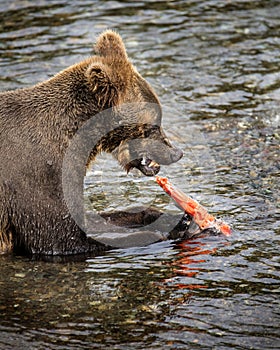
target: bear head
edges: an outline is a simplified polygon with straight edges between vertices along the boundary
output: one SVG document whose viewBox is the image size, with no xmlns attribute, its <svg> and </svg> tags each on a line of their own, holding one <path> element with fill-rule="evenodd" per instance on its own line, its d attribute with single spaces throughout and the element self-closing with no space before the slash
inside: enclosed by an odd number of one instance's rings
<svg viewBox="0 0 280 350">
<path fill-rule="evenodd" d="M 161 126 L 162 112 L 161 106 L 157 96 L 149 84 L 137 71 L 128 58 L 124 44 L 119 34 L 111 30 L 107 30 L 101 34 L 98 38 L 94 49 L 96 54 L 91 59 L 86 70 L 86 76 L 90 90 L 94 95 L 95 102 L 98 107 L 98 111 L 109 109 L 111 110 L 111 122 L 114 128 L 106 137 L 103 137 L 97 148 L 93 151 L 90 158 L 93 160 L 98 152 L 103 151 L 111 152 L 127 172 L 134 168 L 138 168 L 144 175 L 149 176 L 155 175 L 160 170 L 160 164 L 167 165 L 178 161 L 183 155 L 182 151 L 170 143 Z"/>
</svg>

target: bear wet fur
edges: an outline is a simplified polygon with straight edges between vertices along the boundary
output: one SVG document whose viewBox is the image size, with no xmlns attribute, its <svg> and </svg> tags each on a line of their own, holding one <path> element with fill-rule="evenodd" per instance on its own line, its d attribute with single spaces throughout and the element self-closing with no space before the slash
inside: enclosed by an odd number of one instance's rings
<svg viewBox="0 0 280 350">
<path fill-rule="evenodd" d="M 32 87 L 0 93 L 0 252 L 13 252 L 21 254 L 63 255 L 78 254 L 96 254 L 110 247 L 89 238 L 73 219 L 65 202 L 62 181 L 62 170 L 64 158 L 72 139 L 88 120 L 105 110 L 111 109 L 109 123 L 111 132 L 107 135 L 102 135 L 102 125 L 98 124 L 93 132 L 102 136 L 99 143 L 94 146 L 89 155 L 84 168 L 94 160 L 97 154 L 103 151 L 112 153 L 127 172 L 133 167 L 137 167 L 146 175 L 151 175 L 159 170 L 158 163 L 167 164 L 178 161 L 182 157 L 182 152 L 170 144 L 161 127 L 161 109 L 157 96 L 150 86 L 140 75 L 129 60 L 121 37 L 113 31 L 107 30 L 98 37 L 95 47 L 95 55 L 62 71 L 50 79 Z M 142 103 L 153 106 L 150 111 L 148 107 L 132 110 L 123 106 Z M 139 139 L 137 159 L 132 143 L 133 139 Z M 143 163 L 143 158 L 150 160 L 146 167 Z"/>
</svg>

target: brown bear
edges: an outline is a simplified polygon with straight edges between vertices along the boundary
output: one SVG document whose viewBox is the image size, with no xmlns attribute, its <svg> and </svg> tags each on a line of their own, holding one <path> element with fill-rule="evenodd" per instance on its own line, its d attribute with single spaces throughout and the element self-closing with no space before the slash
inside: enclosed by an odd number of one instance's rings
<svg viewBox="0 0 280 350">
<path fill-rule="evenodd" d="M 50 79 L 31 87 L 0 93 L 0 252 L 12 251 L 19 254 L 65 255 L 86 253 L 95 254 L 110 247 L 88 237 L 73 218 L 65 202 L 62 180 L 63 161 L 68 148 L 77 133 L 89 120 L 93 121 L 87 131 L 87 135 L 97 140 L 87 156 L 83 172 L 101 151 L 113 153 L 127 172 L 134 167 L 139 169 L 145 175 L 155 175 L 159 170 L 160 164 L 168 164 L 178 161 L 182 156 L 182 151 L 170 144 L 161 127 L 161 107 L 158 99 L 151 87 L 141 76 L 129 60 L 121 37 L 115 31 L 107 30 L 98 37 L 95 46 L 95 55 L 62 71 Z M 105 118 L 102 111 L 108 111 Z M 78 187 L 83 185 L 78 181 Z M 134 219 L 139 221 L 139 215 Z"/>
</svg>

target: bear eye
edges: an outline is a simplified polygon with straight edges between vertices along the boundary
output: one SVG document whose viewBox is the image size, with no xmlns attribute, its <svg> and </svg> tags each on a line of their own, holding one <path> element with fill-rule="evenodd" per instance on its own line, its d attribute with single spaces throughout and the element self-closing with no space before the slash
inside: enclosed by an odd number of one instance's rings
<svg viewBox="0 0 280 350">
<path fill-rule="evenodd" d="M 159 127 L 156 125 L 147 125 L 147 129 L 146 127 L 144 134 L 144 137 L 149 137 L 156 133 L 157 131 L 158 133 Z"/>
</svg>

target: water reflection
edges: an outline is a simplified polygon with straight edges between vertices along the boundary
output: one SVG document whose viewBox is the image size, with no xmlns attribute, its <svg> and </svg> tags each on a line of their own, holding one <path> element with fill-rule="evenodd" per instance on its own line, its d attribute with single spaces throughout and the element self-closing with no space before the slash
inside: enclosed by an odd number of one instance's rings
<svg viewBox="0 0 280 350">
<path fill-rule="evenodd" d="M 174 267 L 173 268 L 174 277 L 170 279 L 165 280 L 165 283 L 170 284 L 180 289 L 189 290 L 199 289 L 203 288 L 207 288 L 208 286 L 201 281 L 201 284 L 196 284 L 199 279 L 197 275 L 206 268 L 207 268 L 207 264 L 203 264 L 207 262 L 207 256 L 215 252 L 218 248 L 207 249 L 206 244 L 201 241 L 190 241 L 184 241 L 178 244 L 180 250 L 174 261 L 170 264 Z"/>
<path fill-rule="evenodd" d="M 12 1 L 2 0 L 0 4 L 0 74 L 1 90 L 29 86 L 90 55 L 95 36 L 106 27 L 118 29 L 124 38 L 131 58 L 141 73 L 154 86 L 164 106 L 170 107 L 171 112 L 165 112 L 163 121 L 171 139 L 185 151 L 185 157 L 177 164 L 161 169 L 174 183 L 208 207 L 213 214 L 222 216 L 234 225 L 234 235 L 227 241 L 218 237 L 205 237 L 180 243 L 164 242 L 147 247 L 115 251 L 88 261 L 61 264 L 30 261 L 14 257 L 1 257 L 0 292 L 0 349 L 85 349 L 89 348 L 136 349 L 177 348 L 218 349 L 279 349 L 279 225 L 279 142 L 280 42 L 279 1 L 222 1 L 218 0 L 188 1 L 82 1 Z M 156 197 L 160 208 L 172 211 L 174 206 L 152 181 L 134 177 L 126 177 L 113 161 L 105 159 L 101 169 L 95 168 L 85 181 L 90 202 L 91 188 L 99 194 L 97 209 L 137 203 L 142 200 L 144 204 Z M 102 170 L 97 182 L 92 176 Z M 107 192 L 106 198 L 102 197 L 101 185 Z M 127 202 L 119 200 L 124 192 Z"/>
</svg>

